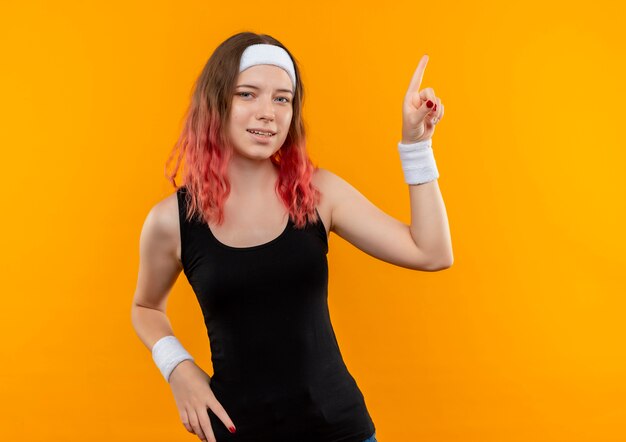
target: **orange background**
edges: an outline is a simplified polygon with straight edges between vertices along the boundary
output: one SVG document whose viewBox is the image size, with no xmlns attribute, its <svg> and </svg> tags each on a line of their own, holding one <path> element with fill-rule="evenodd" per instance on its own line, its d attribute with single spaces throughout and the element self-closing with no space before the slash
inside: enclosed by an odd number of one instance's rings
<svg viewBox="0 0 626 442">
<path fill-rule="evenodd" d="M 137 277 L 140 228 L 150 208 L 173 191 L 163 174 L 164 162 L 179 133 L 193 83 L 215 47 L 232 34 L 246 30 L 274 35 L 293 52 L 302 70 L 309 151 L 314 163 L 344 177 L 382 210 L 409 224 L 409 200 L 396 147 L 401 135 L 401 102 L 421 55 L 430 56 L 421 88 L 432 87 L 445 105 L 445 114 L 432 139 L 452 234 L 455 262 L 451 269 L 433 273 L 410 271 L 372 258 L 334 234 L 330 237 L 330 308 L 335 330 L 347 365 L 363 392 L 381 442 L 626 441 L 625 262 L 626 184 L 624 140 L 624 3 L 603 0 L 590 3 L 526 1 L 519 6 L 494 1 L 462 2 L 383 2 L 384 6 L 354 2 L 228 2 L 172 1 L 104 2 L 3 0 L 0 11 L 3 180 L 1 352 L 0 377 L 0 439 L 7 441 L 198 441 L 182 427 L 171 391 L 131 326 L 130 308 Z M 179 339 L 208 373 L 212 373 L 209 348 L 200 309 L 183 273 L 170 296 L 168 315 Z"/>
</svg>

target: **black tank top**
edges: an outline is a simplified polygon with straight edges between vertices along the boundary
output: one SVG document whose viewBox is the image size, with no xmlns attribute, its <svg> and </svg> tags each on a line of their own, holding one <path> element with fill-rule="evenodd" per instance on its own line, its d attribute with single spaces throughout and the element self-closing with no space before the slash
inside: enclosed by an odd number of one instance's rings
<svg viewBox="0 0 626 442">
<path fill-rule="evenodd" d="M 211 389 L 238 428 L 235 434 L 230 433 L 212 410 L 207 409 L 217 442 L 229 441 L 282 442 L 363 442 L 376 431 L 360 390 L 344 363 L 330 319 L 327 301 L 328 290 L 327 235 L 322 221 L 307 224 L 304 229 L 297 229 L 290 215 L 286 228 L 278 237 L 264 244 L 248 247 L 232 247 L 220 242 L 206 224 L 195 218 L 191 221 L 186 220 L 186 190 L 184 186 L 177 189 L 181 240 L 181 259 L 184 272 L 198 299 L 208 333 L 214 374 L 211 380 Z"/>
</svg>

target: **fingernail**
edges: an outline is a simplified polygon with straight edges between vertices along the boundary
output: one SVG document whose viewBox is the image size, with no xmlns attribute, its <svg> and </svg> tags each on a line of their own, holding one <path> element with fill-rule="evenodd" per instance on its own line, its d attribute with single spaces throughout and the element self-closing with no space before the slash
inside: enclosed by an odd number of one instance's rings
<svg viewBox="0 0 626 442">
<path fill-rule="evenodd" d="M 428 100 L 426 104 L 428 108 L 432 108 L 434 103 L 430 100 Z"/>
<path fill-rule="evenodd" d="M 236 431 L 235 427 L 234 426 L 230 426 L 232 427 L 229 427 L 229 431 L 232 433 L 235 433 Z"/>
<path fill-rule="evenodd" d="M 437 110 L 437 106 L 436 103 L 433 109 L 435 112 Z"/>
</svg>

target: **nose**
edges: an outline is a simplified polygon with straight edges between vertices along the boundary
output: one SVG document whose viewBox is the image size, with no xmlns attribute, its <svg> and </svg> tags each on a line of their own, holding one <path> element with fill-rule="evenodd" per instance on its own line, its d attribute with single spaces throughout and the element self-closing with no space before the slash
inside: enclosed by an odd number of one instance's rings
<svg viewBox="0 0 626 442">
<path fill-rule="evenodd" d="M 269 99 L 263 99 L 259 100 L 259 109 L 257 114 L 257 118 L 264 119 L 273 120 L 275 115 L 274 106 L 271 98 Z"/>
</svg>

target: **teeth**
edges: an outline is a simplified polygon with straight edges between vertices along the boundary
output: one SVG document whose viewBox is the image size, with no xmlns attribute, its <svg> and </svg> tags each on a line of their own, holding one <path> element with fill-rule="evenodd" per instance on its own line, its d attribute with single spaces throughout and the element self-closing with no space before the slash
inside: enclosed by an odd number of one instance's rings
<svg viewBox="0 0 626 442">
<path fill-rule="evenodd" d="M 273 136 L 273 134 L 269 133 L 261 132 L 250 130 L 249 131 L 249 132 L 260 135 L 267 136 Z"/>
</svg>

